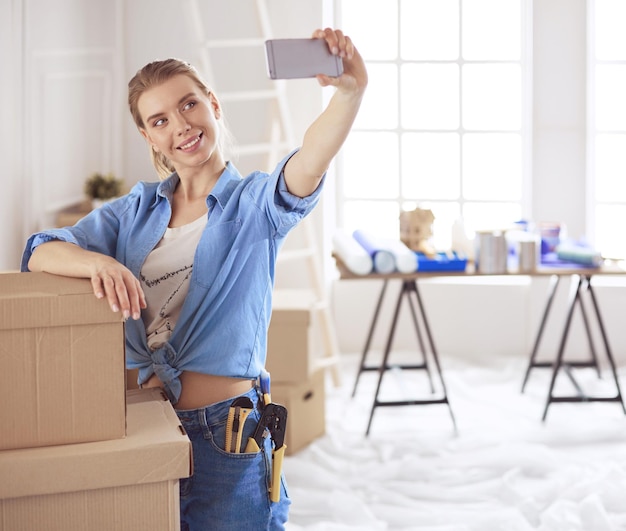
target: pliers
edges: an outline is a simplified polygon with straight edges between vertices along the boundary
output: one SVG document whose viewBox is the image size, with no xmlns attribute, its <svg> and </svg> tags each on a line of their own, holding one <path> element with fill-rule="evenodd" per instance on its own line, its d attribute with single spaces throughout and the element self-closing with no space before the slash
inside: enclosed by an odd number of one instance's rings
<svg viewBox="0 0 626 531">
<path fill-rule="evenodd" d="M 260 419 L 253 435 L 248 440 L 245 451 L 247 453 L 255 453 L 260 451 L 268 432 L 273 444 L 272 455 L 272 466 L 271 483 L 269 489 L 271 502 L 278 502 L 280 499 L 280 482 L 282 469 L 282 465 L 286 447 L 284 443 L 287 417 L 287 410 L 284 406 L 270 402 L 264 406 Z"/>
</svg>

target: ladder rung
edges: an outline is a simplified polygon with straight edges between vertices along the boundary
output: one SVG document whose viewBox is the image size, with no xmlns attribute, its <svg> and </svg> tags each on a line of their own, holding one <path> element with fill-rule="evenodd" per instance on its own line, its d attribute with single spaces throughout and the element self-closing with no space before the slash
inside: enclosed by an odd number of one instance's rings
<svg viewBox="0 0 626 531">
<path fill-rule="evenodd" d="M 223 102 L 250 101 L 251 100 L 261 100 L 276 99 L 280 96 L 276 90 L 271 89 L 269 90 L 246 91 L 228 92 L 221 92 L 219 95 L 219 99 Z"/>
<path fill-rule="evenodd" d="M 329 307 L 328 303 L 326 299 L 321 299 L 321 298 L 316 301 L 315 302 L 313 306 L 313 310 L 318 312 L 325 311 L 329 309 Z"/>
<path fill-rule="evenodd" d="M 290 146 L 286 142 L 282 142 L 278 144 L 274 143 L 264 143 L 252 144 L 240 145 L 236 147 L 237 153 L 243 155 L 248 155 L 262 153 L 266 153 L 274 151 L 278 148 L 284 149 L 288 149 Z"/>
<path fill-rule="evenodd" d="M 334 356 L 330 356 L 320 357 L 315 359 L 313 362 L 315 369 L 321 369 L 326 368 L 333 365 L 339 364 L 341 360 L 338 356 Z"/>
<path fill-rule="evenodd" d="M 223 49 L 224 48 L 253 47 L 264 46 L 265 39 L 261 38 L 242 38 L 238 39 L 235 38 L 231 39 L 216 39 L 208 40 L 202 44 L 207 48 L 213 48 L 211 49 L 219 48 Z"/>
</svg>

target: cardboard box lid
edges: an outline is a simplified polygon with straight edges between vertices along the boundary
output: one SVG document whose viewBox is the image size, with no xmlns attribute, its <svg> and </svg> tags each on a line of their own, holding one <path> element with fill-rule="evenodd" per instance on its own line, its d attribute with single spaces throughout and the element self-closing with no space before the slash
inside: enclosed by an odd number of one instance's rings
<svg viewBox="0 0 626 531">
<path fill-rule="evenodd" d="M 315 310 L 317 306 L 317 302 L 315 294 L 312 290 L 302 289 L 276 289 L 273 294 L 272 305 L 272 316 L 271 321 L 275 324 L 308 324 L 311 318 L 311 312 Z"/>
<path fill-rule="evenodd" d="M 189 477 L 192 472 L 191 444 L 171 404 L 160 389 L 129 390 L 127 401 L 127 438 L 100 442 L 15 450 L 0 451 L 0 478 L 5 478 L 0 483 L 0 499 L 65 492 L 72 492 L 112 487 L 150 483 Z"/>
<path fill-rule="evenodd" d="M 88 279 L 71 278 L 45 273 L 37 272 L 33 273 L 11 273 L 0 275 L 0 330 L 100 323 L 120 323 L 123 319 L 122 314 L 112 312 L 105 299 L 98 300 L 93 294 L 91 283 Z"/>
</svg>

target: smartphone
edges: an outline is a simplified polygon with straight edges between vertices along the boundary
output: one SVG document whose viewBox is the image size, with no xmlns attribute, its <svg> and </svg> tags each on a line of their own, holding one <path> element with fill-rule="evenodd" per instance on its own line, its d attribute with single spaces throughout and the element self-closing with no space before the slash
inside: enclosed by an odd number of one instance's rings
<svg viewBox="0 0 626 531">
<path fill-rule="evenodd" d="M 318 74 L 323 74 L 333 77 L 337 77 L 343 74 L 343 63 L 342 58 L 331 53 L 325 40 L 312 38 L 305 39 L 273 39 L 265 41 L 266 57 L 268 74 L 271 79 L 289 79 L 314 77 Z"/>
</svg>

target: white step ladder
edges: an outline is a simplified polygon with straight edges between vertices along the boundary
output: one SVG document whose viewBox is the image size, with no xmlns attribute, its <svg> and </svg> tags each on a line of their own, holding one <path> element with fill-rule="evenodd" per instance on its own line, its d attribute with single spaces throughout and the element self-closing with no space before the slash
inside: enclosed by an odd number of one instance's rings
<svg viewBox="0 0 626 531">
<path fill-rule="evenodd" d="M 185 6 L 188 20 L 200 52 L 199 59 L 199 68 L 208 81 L 213 84 L 220 100 L 225 103 L 234 102 L 264 102 L 274 104 L 277 111 L 273 113 L 268 141 L 238 145 L 237 150 L 240 155 L 267 155 L 268 167 L 271 167 L 297 145 L 291 124 L 286 89 L 285 80 L 274 80 L 272 89 L 245 91 L 220 91 L 215 86 L 216 78 L 213 67 L 213 54 L 219 54 L 220 50 L 246 49 L 259 50 L 264 54 L 265 40 L 273 38 L 266 0 L 253 0 L 260 37 L 244 38 L 207 39 L 205 29 L 204 19 L 199 0 L 187 0 Z M 317 301 L 313 309 L 317 315 L 317 321 L 323 340 L 324 354 L 316 358 L 319 367 L 332 369 L 333 382 L 337 386 L 341 385 L 339 347 L 331 311 L 323 281 L 322 266 L 317 248 L 315 232 L 311 216 L 307 216 L 301 223 L 298 229 L 302 242 L 298 249 L 282 249 L 278 256 L 277 267 L 286 262 L 297 260 L 306 261 L 311 287 Z M 246 13 L 237 13 L 242 18 Z M 212 0 L 223 5 L 219 0 Z"/>
</svg>

